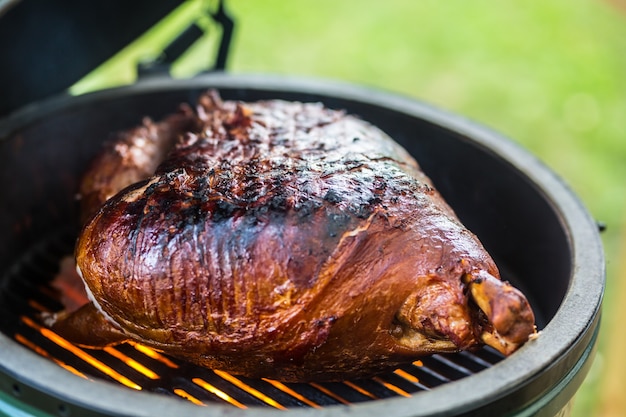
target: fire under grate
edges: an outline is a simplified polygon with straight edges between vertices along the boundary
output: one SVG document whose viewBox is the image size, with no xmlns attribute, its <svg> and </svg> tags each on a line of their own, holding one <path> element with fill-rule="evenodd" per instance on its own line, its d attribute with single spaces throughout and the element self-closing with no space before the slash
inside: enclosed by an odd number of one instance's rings
<svg viewBox="0 0 626 417">
<path fill-rule="evenodd" d="M 52 361 L 69 372 L 88 380 L 101 379 L 137 390 L 144 390 L 178 398 L 203 406 L 219 403 L 227 403 L 240 409 L 261 406 L 283 409 L 298 407 L 317 408 L 330 405 L 349 404 L 400 396 L 407 397 L 474 374 L 492 366 L 503 359 L 502 355 L 488 347 L 476 351 L 451 354 L 435 354 L 374 378 L 339 382 L 309 383 L 284 383 L 270 379 L 251 379 L 197 366 L 170 357 L 138 343 L 128 343 L 102 349 L 86 349 L 75 346 L 44 326 L 39 313 L 62 310 L 61 293 L 50 284 L 59 271 L 62 260 L 72 254 L 75 237 L 74 231 L 63 230 L 43 239 L 17 261 L 2 280 L 3 286 L 0 290 L 0 302 L 3 312 L 0 322 L 0 330 L 25 347 Z"/>
</svg>

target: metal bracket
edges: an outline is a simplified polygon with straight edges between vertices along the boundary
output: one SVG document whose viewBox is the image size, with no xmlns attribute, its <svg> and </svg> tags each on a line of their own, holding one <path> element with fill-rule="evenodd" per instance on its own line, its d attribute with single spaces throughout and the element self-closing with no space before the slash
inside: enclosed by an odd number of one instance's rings
<svg viewBox="0 0 626 417">
<path fill-rule="evenodd" d="M 181 57 L 196 42 L 206 34 L 205 30 L 198 25 L 197 22 L 192 22 L 189 26 L 164 48 L 161 55 L 156 59 L 138 64 L 138 72 L 139 76 L 168 73 L 173 63 Z M 224 6 L 225 0 L 218 0 L 218 5 L 214 12 L 207 12 L 213 21 L 221 27 L 221 38 L 220 38 L 216 57 L 212 67 L 207 71 L 225 71 L 234 28 L 234 21 L 226 11 Z"/>
</svg>

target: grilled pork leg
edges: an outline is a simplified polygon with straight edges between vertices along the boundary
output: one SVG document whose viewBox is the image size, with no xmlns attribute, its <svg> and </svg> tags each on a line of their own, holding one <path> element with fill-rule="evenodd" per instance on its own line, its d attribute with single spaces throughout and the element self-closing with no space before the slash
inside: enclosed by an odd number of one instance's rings
<svg viewBox="0 0 626 417">
<path fill-rule="evenodd" d="M 253 377 L 270 377 L 287 381 L 332 380 L 365 377 L 434 352 L 449 352 L 478 347 L 485 343 L 508 355 L 535 333 L 533 312 L 523 294 L 500 279 L 497 267 L 476 236 L 466 229 L 407 152 L 380 130 L 352 116 L 314 104 L 271 101 L 252 103 L 222 102 L 214 93 L 201 97 L 191 124 L 196 127 L 174 145 L 154 172 L 111 197 L 88 220 L 77 242 L 76 259 L 92 303 L 73 313 L 61 315 L 52 328 L 77 343 L 95 347 L 131 339 L 198 364 Z M 87 184 L 82 193 L 100 193 L 99 185 Z M 95 324 L 102 335 L 93 339 Z M 137 165 L 136 172 L 150 171 Z"/>
</svg>

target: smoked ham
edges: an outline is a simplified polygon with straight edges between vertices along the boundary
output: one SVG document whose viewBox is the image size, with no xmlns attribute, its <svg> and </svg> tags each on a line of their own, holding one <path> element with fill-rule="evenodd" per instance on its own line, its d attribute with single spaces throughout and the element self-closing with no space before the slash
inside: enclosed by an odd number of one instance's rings
<svg viewBox="0 0 626 417">
<path fill-rule="evenodd" d="M 76 265 L 91 301 L 75 312 L 58 314 L 51 322 L 53 329 L 75 343 L 87 346 L 105 346 L 132 340 L 196 364 L 251 377 L 268 377 L 286 381 L 337 380 L 367 377 L 431 353 L 473 349 L 487 344 L 508 356 L 535 334 L 534 315 L 525 296 L 499 277 L 498 269 L 475 235 L 466 230 L 413 158 L 384 132 L 357 117 L 316 104 L 274 100 L 249 103 L 222 101 L 215 91 L 201 96 L 195 110 L 187 107 L 157 123 L 146 119 L 142 126 L 119 134 L 104 150 L 85 175 L 81 191 L 86 222 L 76 246 Z"/>
</svg>

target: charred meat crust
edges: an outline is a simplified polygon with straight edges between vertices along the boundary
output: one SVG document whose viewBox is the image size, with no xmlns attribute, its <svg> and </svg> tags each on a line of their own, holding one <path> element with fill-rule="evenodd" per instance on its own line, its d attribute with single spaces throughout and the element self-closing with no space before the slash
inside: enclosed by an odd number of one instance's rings
<svg viewBox="0 0 626 417">
<path fill-rule="evenodd" d="M 172 121 L 163 122 L 165 156 L 153 175 L 144 175 L 91 214 L 75 248 L 77 264 L 90 291 L 117 330 L 133 339 L 199 364 L 250 376 L 271 377 L 295 381 L 364 377 L 434 351 L 452 351 L 481 345 L 481 333 L 491 328 L 486 317 L 477 309 L 462 277 L 480 270 L 498 278 L 497 268 L 476 237 L 464 228 L 413 159 L 382 131 L 355 117 L 316 104 L 273 101 L 250 103 L 223 102 L 214 93 L 203 96 L 192 118 L 188 110 L 180 113 L 187 131 L 172 142 Z M 87 196 L 101 191 L 88 183 L 82 190 Z M 136 170 L 149 171 L 152 164 Z"/>
</svg>

